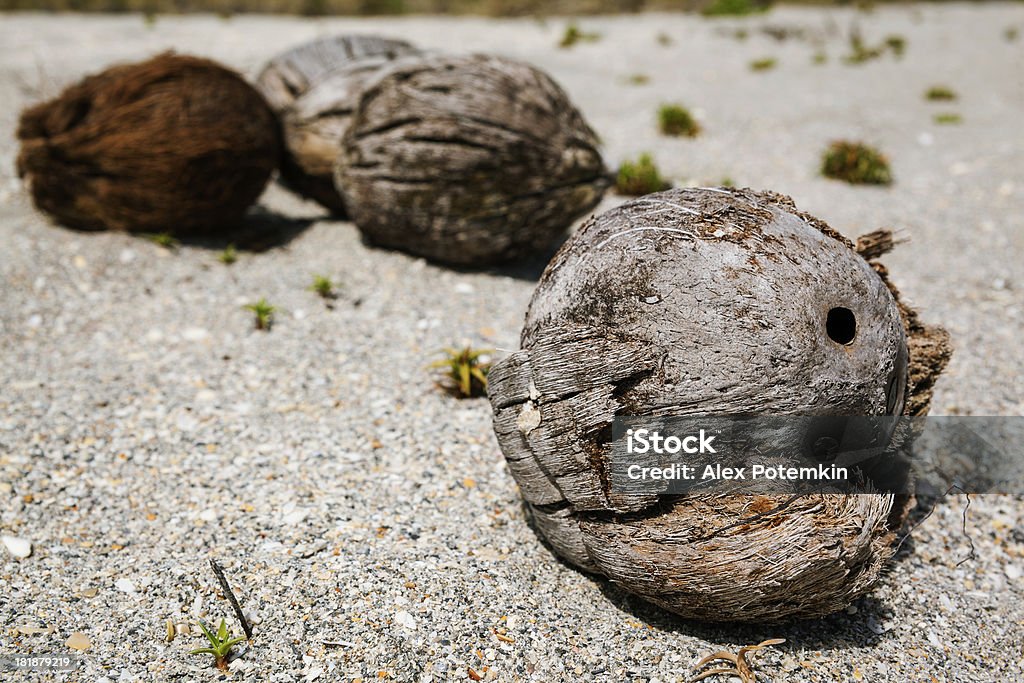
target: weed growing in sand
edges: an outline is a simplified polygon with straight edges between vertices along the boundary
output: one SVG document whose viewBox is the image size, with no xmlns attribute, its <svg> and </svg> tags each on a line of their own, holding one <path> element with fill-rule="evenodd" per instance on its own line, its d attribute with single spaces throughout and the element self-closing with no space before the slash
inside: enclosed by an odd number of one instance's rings
<svg viewBox="0 0 1024 683">
<path fill-rule="evenodd" d="M 431 364 L 430 368 L 442 370 L 444 384 L 443 388 L 453 395 L 459 398 L 471 398 L 485 395 L 488 383 L 487 376 L 491 366 L 489 358 L 490 350 L 477 350 L 468 346 L 461 349 L 447 348 L 442 351 L 445 357 Z"/>
<path fill-rule="evenodd" d="M 222 252 L 217 257 L 220 262 L 226 265 L 230 265 L 236 262 L 238 257 L 236 247 L 232 244 L 228 244 Z"/>
<path fill-rule="evenodd" d="M 753 72 L 760 72 L 773 69 L 777 64 L 777 59 L 769 57 L 767 58 L 758 59 L 750 62 L 749 67 Z"/>
<path fill-rule="evenodd" d="M 956 113 L 946 112 L 948 113 L 939 113 L 933 116 L 933 123 L 940 125 L 956 125 L 963 122 L 962 116 Z"/>
<path fill-rule="evenodd" d="M 678 104 L 663 104 L 658 111 L 658 123 L 660 132 L 664 135 L 678 137 L 678 136 L 695 137 L 700 131 L 700 127 L 696 120 L 688 109 Z"/>
<path fill-rule="evenodd" d="M 907 41 L 904 36 L 897 34 L 887 35 L 884 41 L 884 45 L 889 49 L 896 58 L 901 58 L 904 54 L 906 49 Z"/>
<path fill-rule="evenodd" d="M 813 65 L 822 65 L 827 63 L 828 58 L 826 52 L 818 52 L 813 55 L 812 60 Z"/>
<path fill-rule="evenodd" d="M 857 65 L 882 57 L 889 50 L 897 59 L 901 58 L 905 52 L 907 44 L 906 38 L 897 34 L 892 34 L 886 37 L 881 44 L 871 47 L 864 40 L 857 29 L 851 31 L 849 39 L 850 51 L 843 59 L 846 64 Z"/>
<path fill-rule="evenodd" d="M 663 32 L 659 32 L 656 36 L 656 41 L 660 46 L 667 47 L 672 45 L 674 41 L 667 33 Z"/>
<path fill-rule="evenodd" d="M 580 29 L 578 25 L 574 23 L 570 23 L 566 28 L 562 38 L 559 44 L 559 48 L 567 49 L 580 42 L 595 42 L 601 39 L 601 34 L 594 32 L 585 32 Z"/>
<path fill-rule="evenodd" d="M 719 182 L 719 187 L 733 188 L 736 186 L 734 180 L 729 176 L 724 176 Z"/>
<path fill-rule="evenodd" d="M 885 156 L 877 150 L 862 143 L 845 141 L 835 141 L 830 144 L 823 155 L 822 160 L 821 173 L 827 177 L 844 181 L 853 184 L 872 184 L 887 185 L 892 183 L 892 177 L 888 162 Z"/>
<path fill-rule="evenodd" d="M 252 312 L 255 317 L 255 328 L 258 330 L 268 331 L 273 324 L 274 314 L 278 309 L 266 301 L 265 298 L 260 298 L 257 302 L 245 305 L 244 308 Z"/>
<path fill-rule="evenodd" d="M 925 94 L 925 98 L 930 101 L 952 101 L 957 99 L 957 94 L 951 89 L 945 86 L 937 85 L 929 88 Z"/>
<path fill-rule="evenodd" d="M 706 16 L 743 16 L 767 11 L 771 5 L 771 1 L 759 0 L 712 0 L 702 8 L 702 14 Z"/>
<path fill-rule="evenodd" d="M 1016 27 L 1010 26 L 1005 29 L 1003 35 L 1004 39 L 1008 42 L 1015 42 L 1019 35 L 1019 31 Z"/>
<path fill-rule="evenodd" d="M 639 73 L 628 76 L 626 80 L 627 84 L 637 86 L 645 85 L 650 82 L 650 78 L 645 74 Z"/>
<path fill-rule="evenodd" d="M 616 189 L 618 193 L 623 195 L 638 196 L 668 189 L 671 185 L 661 175 L 650 154 L 642 153 L 635 162 L 631 161 L 626 161 L 622 163 L 618 170 L 616 178 Z"/>
<path fill-rule="evenodd" d="M 234 645 L 246 640 L 245 636 L 232 638 L 229 633 L 224 619 L 222 618 L 216 633 L 212 633 L 200 619 L 199 626 L 205 636 L 210 643 L 210 647 L 192 650 L 189 654 L 212 654 L 215 658 L 215 666 L 222 671 L 228 671 L 228 663 L 227 659 Z"/>
<path fill-rule="evenodd" d="M 144 238 L 161 247 L 173 251 L 177 250 L 180 246 L 180 242 L 169 233 L 146 234 L 142 235 Z"/>
<path fill-rule="evenodd" d="M 312 283 L 307 289 L 314 292 L 323 299 L 333 299 L 337 296 L 335 284 L 329 277 L 321 275 L 315 275 Z"/>
</svg>

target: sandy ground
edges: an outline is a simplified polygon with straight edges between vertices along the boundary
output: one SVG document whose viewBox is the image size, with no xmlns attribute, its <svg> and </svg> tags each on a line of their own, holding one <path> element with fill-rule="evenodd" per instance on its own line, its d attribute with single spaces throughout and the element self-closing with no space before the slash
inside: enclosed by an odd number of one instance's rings
<svg viewBox="0 0 1024 683">
<path fill-rule="evenodd" d="M 1024 33 L 1024 5 L 954 5 L 884 8 L 872 13 L 786 8 L 743 21 L 660 15 L 585 19 L 580 24 L 603 38 L 565 51 L 555 47 L 566 21 L 451 19 L 160 18 L 150 27 L 138 17 L 2 16 L 0 33 L 0 532 L 32 541 L 33 554 L 19 561 L 0 548 L 0 654 L 72 652 L 64 643 L 76 631 L 91 643 L 78 674 L 2 674 L 3 680 L 200 681 L 224 677 L 187 651 L 203 644 L 194 632 L 165 643 L 165 624 L 231 616 L 206 562 L 220 559 L 255 625 L 255 639 L 232 666 L 232 681 L 469 680 L 469 669 L 493 681 L 682 681 L 702 654 L 782 636 L 788 641 L 759 658 L 760 681 L 1004 681 L 1024 679 L 1024 501 L 988 495 L 972 499 L 967 525 L 978 556 L 960 531 L 964 497 L 947 498 L 906 544 L 878 590 L 845 613 L 821 621 L 761 626 L 717 626 L 680 621 L 554 559 L 529 527 L 493 436 L 486 400 L 458 402 L 438 392 L 425 366 L 441 347 L 460 340 L 513 350 L 538 268 L 534 265 L 490 273 L 455 272 L 363 245 L 353 225 L 325 220 L 315 207 L 271 186 L 261 203 L 286 218 L 288 239 L 224 267 L 212 249 L 189 245 L 174 253 L 128 235 L 71 233 L 35 213 L 13 174 L 13 132 L 19 109 L 101 66 L 170 48 L 212 56 L 253 75 L 276 50 L 339 31 L 382 32 L 435 48 L 491 51 L 536 62 L 565 86 L 602 137 L 610 166 L 647 149 L 679 183 L 733 182 L 784 192 L 849 236 L 890 225 L 909 241 L 886 260 L 907 298 L 953 333 L 957 354 L 935 397 L 934 413 L 1021 415 L 1024 220 L 1024 41 L 1003 38 L 1011 25 Z M 890 154 L 897 183 L 889 189 L 852 187 L 817 176 L 817 159 L 828 140 L 862 138 Z M 853 23 L 872 44 L 895 32 L 906 37 L 907 55 L 851 67 L 840 62 Z M 706 132 L 695 140 L 659 139 L 653 121 L 658 103 L 678 100 L 695 109 Z M 283 309 L 271 333 L 255 332 L 242 305 L 263 296 Z M 306 289 L 314 273 L 328 273 L 344 285 L 332 310 Z M 932 84 L 947 84 L 961 95 L 954 103 L 926 103 L 922 92 Z M 777 69 L 754 74 L 747 63 L 766 56 L 778 59 Z M 962 125 L 936 126 L 933 113 L 961 113 Z M 800 33 L 781 42 L 762 31 L 768 26 Z M 648 85 L 629 85 L 633 73 L 649 76 Z M 811 63 L 819 49 L 829 56 L 824 66 Z"/>
</svg>

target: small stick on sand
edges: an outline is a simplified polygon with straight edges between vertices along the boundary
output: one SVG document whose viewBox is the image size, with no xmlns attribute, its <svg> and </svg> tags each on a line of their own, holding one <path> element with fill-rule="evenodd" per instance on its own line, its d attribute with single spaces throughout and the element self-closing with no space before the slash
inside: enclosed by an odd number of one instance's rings
<svg viewBox="0 0 1024 683">
<path fill-rule="evenodd" d="M 250 641 L 252 638 L 252 629 L 245 617 L 238 601 L 235 595 L 229 585 L 223 570 L 216 560 L 210 559 L 210 565 L 213 571 L 232 606 L 246 636 Z"/>
</svg>

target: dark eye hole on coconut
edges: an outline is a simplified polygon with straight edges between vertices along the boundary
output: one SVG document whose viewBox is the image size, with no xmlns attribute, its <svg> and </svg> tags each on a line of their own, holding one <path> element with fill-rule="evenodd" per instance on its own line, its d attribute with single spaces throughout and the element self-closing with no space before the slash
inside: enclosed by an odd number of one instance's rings
<svg viewBox="0 0 1024 683">
<path fill-rule="evenodd" d="M 856 335 L 856 319 L 853 313 L 850 309 L 843 307 L 834 307 L 828 311 L 826 322 L 826 331 L 830 339 L 839 344 L 848 345 L 852 343 Z"/>
</svg>

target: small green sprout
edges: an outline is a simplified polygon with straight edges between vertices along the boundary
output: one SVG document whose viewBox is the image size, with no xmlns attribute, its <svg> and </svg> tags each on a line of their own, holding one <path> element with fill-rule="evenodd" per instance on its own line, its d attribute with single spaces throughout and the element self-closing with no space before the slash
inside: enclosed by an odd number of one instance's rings
<svg viewBox="0 0 1024 683">
<path fill-rule="evenodd" d="M 678 136 L 695 137 L 700 131 L 699 125 L 688 109 L 678 104 L 663 104 L 658 111 L 658 117 L 659 129 L 662 134 L 669 136 Z"/>
<path fill-rule="evenodd" d="M 937 85 L 929 88 L 925 94 L 925 98 L 930 101 L 952 101 L 957 99 L 957 94 L 951 89 L 945 86 Z"/>
<path fill-rule="evenodd" d="M 828 58 L 825 52 L 821 51 L 814 54 L 812 58 L 812 63 L 815 65 L 822 65 L 827 63 Z"/>
<path fill-rule="evenodd" d="M 733 38 L 739 41 L 745 41 L 749 36 L 749 31 L 744 28 L 737 28 L 733 33 Z"/>
<path fill-rule="evenodd" d="M 234 244 L 228 244 L 222 252 L 218 256 L 218 260 L 225 265 L 230 265 L 236 262 L 238 258 L 237 250 Z"/>
<path fill-rule="evenodd" d="M 656 37 L 656 40 L 659 45 L 665 47 L 671 46 L 674 42 L 670 35 L 664 32 L 659 32 Z"/>
<path fill-rule="evenodd" d="M 174 236 L 169 233 L 164 232 L 155 234 L 147 233 L 143 235 L 146 239 L 159 246 L 169 250 L 174 251 L 178 249 L 180 245 L 180 243 Z"/>
<path fill-rule="evenodd" d="M 759 72 L 773 69 L 777 64 L 777 59 L 769 57 L 767 58 L 758 59 L 750 62 L 749 67 L 752 71 Z"/>
<path fill-rule="evenodd" d="M 892 176 L 886 157 L 877 150 L 861 143 L 844 141 L 836 141 L 831 143 L 823 155 L 821 173 L 827 177 L 845 181 L 852 184 L 872 184 L 887 185 L 892 183 Z"/>
<path fill-rule="evenodd" d="M 850 53 L 843 58 L 844 63 L 854 65 L 861 64 L 874 59 L 881 57 L 884 51 L 882 47 L 868 47 L 864 41 L 859 31 L 855 30 L 850 35 L 849 39 L 850 47 Z"/>
<path fill-rule="evenodd" d="M 1007 42 L 1014 42 L 1018 39 L 1019 31 L 1016 27 L 1010 26 L 1005 29 L 1003 34 L 1004 38 Z"/>
<path fill-rule="evenodd" d="M 627 77 L 626 82 L 631 85 L 639 86 L 648 84 L 650 82 L 650 78 L 645 74 L 640 73 L 636 73 Z"/>
<path fill-rule="evenodd" d="M 268 331 L 273 323 L 273 317 L 278 308 L 268 303 L 264 298 L 260 298 L 257 302 L 245 305 L 244 308 L 253 312 L 255 316 L 255 329 Z"/>
<path fill-rule="evenodd" d="M 429 368 L 440 369 L 444 370 L 445 389 L 450 393 L 459 398 L 471 398 L 485 395 L 488 383 L 487 376 L 491 366 L 488 356 L 491 352 L 487 350 L 476 350 L 468 346 L 461 349 L 449 348 L 442 350 L 446 357 L 431 364 Z"/>
<path fill-rule="evenodd" d="M 337 297 L 336 288 L 334 283 L 329 277 L 321 275 L 315 275 L 312 283 L 307 289 L 314 292 L 322 298 L 327 299 L 333 299 Z"/>
<path fill-rule="evenodd" d="M 222 671 L 228 671 L 228 657 L 233 646 L 246 640 L 245 636 L 231 638 L 224 619 L 222 618 L 216 634 L 212 633 L 200 619 L 199 625 L 210 644 L 210 647 L 192 650 L 189 654 L 212 654 L 215 658 L 215 666 Z"/>
<path fill-rule="evenodd" d="M 933 116 L 933 123 L 940 125 L 954 125 L 962 123 L 963 120 L 961 115 L 956 113 L 949 112 L 945 113 L 938 113 Z"/>
<path fill-rule="evenodd" d="M 638 196 L 668 189 L 671 185 L 661 175 L 650 154 L 642 153 L 635 162 L 629 161 L 623 162 L 618 170 L 616 178 L 616 189 L 618 193 L 623 195 Z"/>
<path fill-rule="evenodd" d="M 892 52 L 895 57 L 901 58 L 905 52 L 907 43 L 907 41 L 904 36 L 896 34 L 887 35 L 884 41 L 884 45 Z"/>
<path fill-rule="evenodd" d="M 580 29 L 578 25 L 574 23 L 570 23 L 566 28 L 562 38 L 559 43 L 559 47 L 566 49 L 580 42 L 595 42 L 601 39 L 601 34 L 594 32 L 585 32 Z"/>
<path fill-rule="evenodd" d="M 719 182 L 719 186 L 722 187 L 732 188 L 736 186 L 734 180 L 729 176 L 724 176 Z"/>
<path fill-rule="evenodd" d="M 772 2 L 761 0 L 713 0 L 703 7 L 702 14 L 706 16 L 741 16 L 765 12 L 770 8 Z"/>
</svg>

